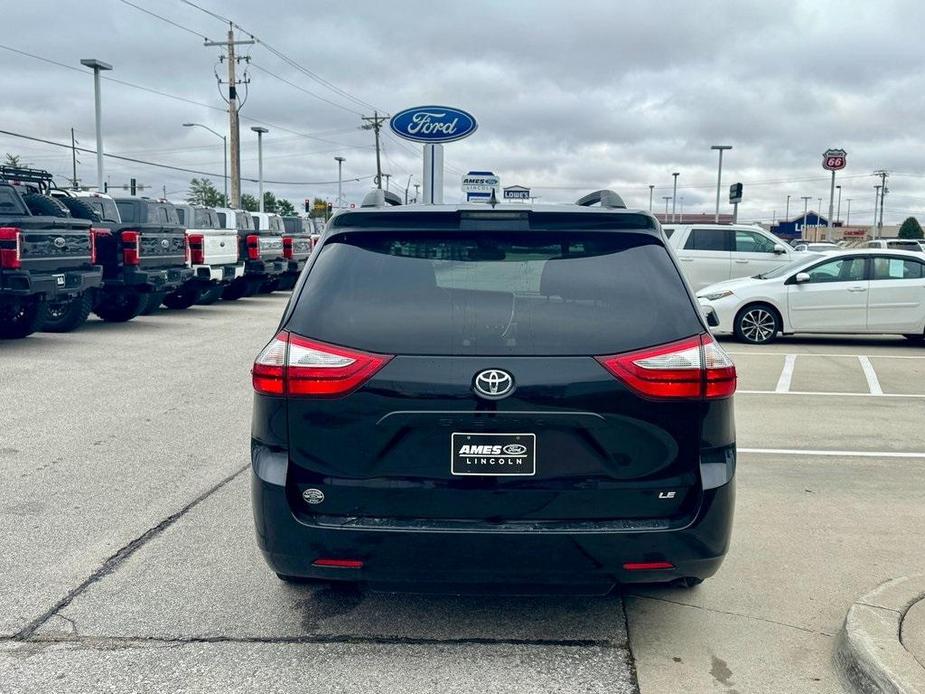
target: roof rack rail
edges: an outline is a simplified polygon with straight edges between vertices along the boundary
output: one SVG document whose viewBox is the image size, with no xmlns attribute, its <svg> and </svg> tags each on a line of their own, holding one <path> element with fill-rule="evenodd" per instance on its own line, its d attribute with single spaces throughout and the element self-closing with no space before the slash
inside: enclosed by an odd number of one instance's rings
<svg viewBox="0 0 925 694">
<path fill-rule="evenodd" d="M 374 189 L 365 196 L 361 204 L 362 208 L 375 207 L 398 206 L 402 204 L 401 198 L 396 194 L 389 191 L 385 191 L 381 189 Z"/>
<path fill-rule="evenodd" d="M 29 183 L 37 185 L 42 191 L 46 191 L 52 187 L 52 182 L 53 178 L 52 174 L 45 170 L 14 166 L 0 165 L 0 178 L 14 182 L 23 183 Z"/>
<path fill-rule="evenodd" d="M 625 210 L 626 206 L 621 196 L 612 190 L 602 189 L 590 193 L 578 199 L 575 203 L 580 206 L 591 206 L 599 202 L 602 207 L 611 208 L 621 208 Z"/>
</svg>

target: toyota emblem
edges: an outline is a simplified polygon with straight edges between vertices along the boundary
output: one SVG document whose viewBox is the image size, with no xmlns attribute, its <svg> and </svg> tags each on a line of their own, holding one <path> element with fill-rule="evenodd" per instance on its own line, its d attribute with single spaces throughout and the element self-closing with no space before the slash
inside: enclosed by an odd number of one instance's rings
<svg viewBox="0 0 925 694">
<path fill-rule="evenodd" d="M 508 372 L 498 369 L 487 369 L 477 373 L 474 379 L 473 387 L 477 394 L 488 399 L 500 399 L 506 397 L 512 392 L 514 385 L 513 377 Z"/>
</svg>

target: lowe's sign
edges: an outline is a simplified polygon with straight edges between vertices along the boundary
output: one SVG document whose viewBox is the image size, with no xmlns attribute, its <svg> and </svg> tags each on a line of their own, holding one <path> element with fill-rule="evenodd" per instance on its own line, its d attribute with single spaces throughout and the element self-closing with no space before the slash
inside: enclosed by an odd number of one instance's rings
<svg viewBox="0 0 925 694">
<path fill-rule="evenodd" d="M 462 110 L 443 106 L 419 106 L 401 111 L 390 118 L 390 128 L 397 136 L 409 140 L 429 144 L 436 144 L 450 142 L 462 139 L 474 133 L 478 126 L 474 116 Z"/>
</svg>

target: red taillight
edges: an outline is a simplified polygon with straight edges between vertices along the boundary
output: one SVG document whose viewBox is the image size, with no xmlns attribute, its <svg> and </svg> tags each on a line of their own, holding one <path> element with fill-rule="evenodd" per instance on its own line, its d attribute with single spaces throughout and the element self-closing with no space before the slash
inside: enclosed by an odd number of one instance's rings
<svg viewBox="0 0 925 694">
<path fill-rule="evenodd" d="M 664 570 L 673 569 L 674 565 L 670 562 L 664 561 L 656 561 L 654 562 L 629 562 L 623 564 L 623 568 L 628 571 L 641 571 Z"/>
<path fill-rule="evenodd" d="M 22 233 L 20 229 L 13 227 L 0 227 L 0 268 L 7 269 L 21 269 L 21 239 Z"/>
<path fill-rule="evenodd" d="M 359 560 L 333 559 L 325 558 L 320 558 L 313 561 L 313 566 L 320 567 L 338 568 L 359 569 L 363 567 L 364 562 Z"/>
<path fill-rule="evenodd" d="M 282 331 L 264 348 L 256 360 L 251 374 L 254 390 L 261 394 L 319 397 L 338 397 L 348 394 L 363 384 L 384 366 L 393 357 L 385 355 L 367 353 L 317 342 Z"/>
<path fill-rule="evenodd" d="M 204 235 L 200 234 L 187 235 L 187 242 L 189 254 L 189 259 L 192 264 L 204 264 Z"/>
<path fill-rule="evenodd" d="M 246 238 L 247 255 L 250 260 L 259 260 L 260 258 L 259 236 L 255 235 L 248 235 Z"/>
<path fill-rule="evenodd" d="M 730 397 L 736 390 L 736 370 L 731 358 L 709 334 L 696 337 L 669 344 L 620 355 L 597 357 L 598 361 L 615 376 L 641 395 L 655 399 L 700 398 L 712 399 Z"/>
<path fill-rule="evenodd" d="M 92 228 L 89 231 L 91 254 L 90 264 L 97 264 L 98 243 L 98 239 L 103 236 L 110 236 L 111 234 L 108 229 Z"/>
<path fill-rule="evenodd" d="M 141 250 L 140 246 L 141 234 L 139 231 L 130 230 L 121 232 L 121 239 L 123 247 L 123 261 L 125 265 L 129 265 L 136 266 L 140 264 Z"/>
<path fill-rule="evenodd" d="M 290 237 L 283 237 L 283 256 L 288 259 L 293 259 L 293 239 Z"/>
</svg>

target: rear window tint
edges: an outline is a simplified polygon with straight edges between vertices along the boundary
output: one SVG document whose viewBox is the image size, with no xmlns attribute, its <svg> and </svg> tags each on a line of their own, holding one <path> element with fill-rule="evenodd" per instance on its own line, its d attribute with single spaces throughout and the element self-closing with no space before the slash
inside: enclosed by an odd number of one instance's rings
<svg viewBox="0 0 925 694">
<path fill-rule="evenodd" d="M 137 207 L 134 203 L 127 201 L 118 201 L 116 202 L 120 216 L 120 219 L 124 222 L 134 222 L 139 221 L 136 217 L 136 211 Z"/>
<path fill-rule="evenodd" d="M 452 234 L 401 232 L 349 233 L 327 240 L 310 272 L 287 327 L 298 334 L 336 344 L 382 353 L 436 355 L 584 355 L 616 353 L 679 339 L 702 332 L 701 324 L 677 270 L 662 243 L 652 235 L 631 233 L 507 232 L 456 232 Z"/>
<path fill-rule="evenodd" d="M 727 241 L 730 236 L 727 231 L 719 229 L 693 229 L 686 241 L 684 248 L 688 250 L 721 251 L 725 251 L 730 250 L 727 245 Z"/>
</svg>

